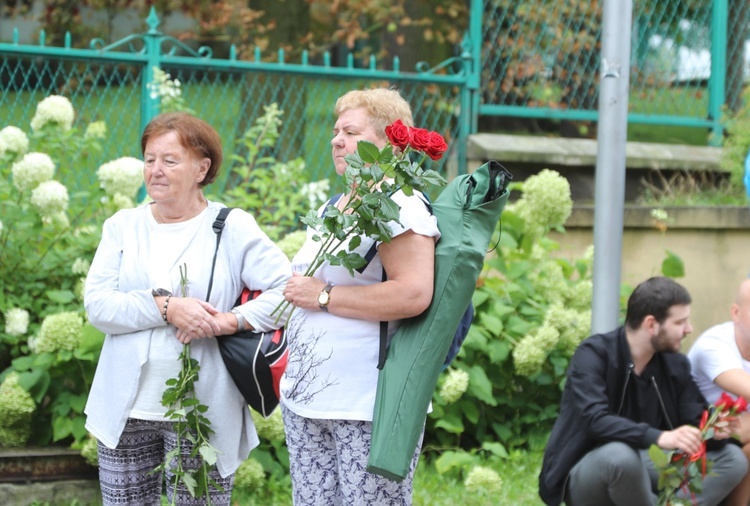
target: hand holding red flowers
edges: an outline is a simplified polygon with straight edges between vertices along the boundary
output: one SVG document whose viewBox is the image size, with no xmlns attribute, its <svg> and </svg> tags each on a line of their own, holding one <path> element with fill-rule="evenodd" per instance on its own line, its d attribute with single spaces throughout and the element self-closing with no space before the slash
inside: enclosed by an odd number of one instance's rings
<svg viewBox="0 0 750 506">
<path fill-rule="evenodd" d="M 660 491 L 657 502 L 658 505 L 678 504 L 676 494 L 682 490 L 695 501 L 695 494 L 702 491 L 702 480 L 710 470 L 712 463 L 706 456 L 706 439 L 723 439 L 731 437 L 737 426 L 737 415 L 745 411 L 748 405 L 747 401 L 741 396 L 735 400 L 727 393 L 723 393 L 716 403 L 703 413 L 699 428 L 702 441 L 699 450 L 693 453 L 687 453 L 677 450 L 666 452 L 654 444 L 649 450 L 649 455 L 659 473 L 658 487 Z"/>
</svg>

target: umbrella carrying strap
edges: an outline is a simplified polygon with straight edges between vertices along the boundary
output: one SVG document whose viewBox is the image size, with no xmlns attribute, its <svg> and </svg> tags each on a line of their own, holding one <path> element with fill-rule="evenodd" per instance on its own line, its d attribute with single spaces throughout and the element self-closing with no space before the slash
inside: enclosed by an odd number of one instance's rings
<svg viewBox="0 0 750 506">
<path fill-rule="evenodd" d="M 242 330 L 230 335 L 216 336 L 222 358 L 227 369 L 235 384 L 247 403 L 264 417 L 269 417 L 279 403 L 280 395 L 280 381 L 288 361 L 288 345 L 284 328 L 266 332 L 258 332 L 251 330 Z M 216 242 L 206 300 L 208 301 L 211 291 L 220 241 L 226 218 L 233 208 L 222 208 L 212 226 L 216 236 Z M 261 292 L 244 289 L 234 306 L 240 305 L 258 296 Z"/>
</svg>

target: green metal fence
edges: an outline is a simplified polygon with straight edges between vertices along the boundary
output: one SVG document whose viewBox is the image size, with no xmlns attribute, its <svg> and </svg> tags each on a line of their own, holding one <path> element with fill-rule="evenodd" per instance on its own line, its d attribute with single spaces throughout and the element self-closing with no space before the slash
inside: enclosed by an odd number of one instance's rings
<svg viewBox="0 0 750 506">
<path fill-rule="evenodd" d="M 334 100 L 346 90 L 375 85 L 397 86 L 413 106 L 417 125 L 442 132 L 452 148 L 440 168 L 450 165 L 462 173 L 466 168 L 466 141 L 484 115 L 596 121 L 602 1 L 574 2 L 567 0 L 470 0 L 470 27 L 459 55 L 432 68 L 403 72 L 396 57 L 385 71 L 372 59 L 363 67 L 350 56 L 346 67 L 333 67 L 325 58 L 321 64 L 311 64 L 304 53 L 299 63 L 285 63 L 281 53 L 278 62 L 240 61 L 230 52 L 229 59 L 216 59 L 206 50 L 196 51 L 161 33 L 155 12 L 147 19 L 147 33 L 132 35 L 110 45 L 94 39 L 89 49 L 73 49 L 68 35 L 62 47 L 46 47 L 43 32 L 38 44 L 8 43 L 0 43 L 0 116 L 3 124 L 28 125 L 38 101 L 51 94 L 64 94 L 73 101 L 80 126 L 94 120 L 106 120 L 110 133 L 106 147 L 94 162 L 100 163 L 122 155 L 138 156 L 138 134 L 159 108 L 147 87 L 157 66 L 181 81 L 188 105 L 220 131 L 228 154 L 235 153 L 235 141 L 263 111 L 263 106 L 275 102 L 284 110 L 282 140 L 274 155 L 281 160 L 303 157 L 313 179 L 330 176 L 329 144 Z M 634 0 L 634 19 L 629 122 L 689 126 L 721 133 L 723 104 L 736 109 L 747 70 L 744 49 L 750 26 L 750 2 L 729 0 Z M 93 170 L 79 170 L 76 159 L 60 161 L 66 181 L 94 180 Z M 713 135 L 712 142 L 721 142 L 721 135 Z"/>
<path fill-rule="evenodd" d="M 479 115 L 596 121 L 597 117 L 599 60 L 601 37 L 601 13 L 603 1 L 572 2 L 566 0 L 472 0 L 471 24 L 474 40 L 482 40 L 481 104 L 478 108 Z M 713 130 L 712 143 L 721 143 L 723 105 L 738 108 L 744 81 L 748 79 L 748 61 L 745 49 L 750 31 L 750 3 L 745 0 L 633 0 L 633 23 L 630 76 L 629 122 L 698 127 Z"/>
<path fill-rule="evenodd" d="M 231 54 L 229 59 L 214 59 L 207 47 L 196 51 L 157 30 L 160 22 L 153 8 L 147 20 L 149 31 L 144 34 L 134 34 L 108 46 L 97 40 L 92 41 L 90 49 L 72 49 L 69 36 L 63 47 L 45 47 L 43 32 L 38 45 L 19 45 L 17 38 L 11 43 L 0 43 L 0 116 L 5 124 L 27 127 L 34 113 L 34 105 L 49 94 L 63 94 L 71 99 L 77 113 L 76 125 L 85 125 L 94 120 L 105 120 L 110 133 L 104 151 L 86 172 L 78 171 L 75 158 L 60 161 L 64 183 L 94 182 L 97 165 L 120 156 L 139 156 L 139 135 L 146 124 L 159 111 L 158 99 L 149 93 L 148 84 L 153 82 L 153 70 L 158 67 L 180 81 L 186 103 L 198 115 L 216 127 L 224 141 L 225 154 L 235 153 L 235 142 L 264 111 L 262 107 L 275 102 L 284 112 L 280 141 L 273 154 L 279 161 L 303 158 L 313 180 L 331 176 L 330 142 L 334 120 L 332 110 L 337 98 L 347 90 L 378 85 L 398 88 L 413 107 L 417 126 L 443 132 L 451 148 L 439 167 L 454 163 L 457 171 L 465 171 L 465 145 L 471 126 L 459 112 L 470 108 L 465 73 L 469 59 L 458 57 L 445 62 L 438 68 L 415 72 L 400 72 L 398 58 L 392 62 L 393 70 L 379 70 L 374 59 L 367 68 L 356 68 L 351 57 L 346 67 L 332 67 L 326 58 L 321 65 L 311 65 L 304 53 L 300 64 L 285 63 L 281 53 L 278 63 L 262 62 L 259 54 L 254 61 L 239 61 Z"/>
</svg>

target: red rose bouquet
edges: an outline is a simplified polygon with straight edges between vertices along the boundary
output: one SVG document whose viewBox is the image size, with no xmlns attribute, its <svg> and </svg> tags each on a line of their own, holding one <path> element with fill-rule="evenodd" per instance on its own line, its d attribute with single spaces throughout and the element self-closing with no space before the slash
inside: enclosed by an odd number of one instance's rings
<svg viewBox="0 0 750 506">
<path fill-rule="evenodd" d="M 340 210 L 334 205 L 329 205 L 322 217 L 312 210 L 301 221 L 316 231 L 315 240 L 320 242 L 320 248 L 304 275 L 312 276 L 325 261 L 345 267 L 353 276 L 354 270 L 365 264 L 365 259 L 354 251 L 361 243 L 360 237 L 364 235 L 377 241 L 390 242 L 392 236 L 387 222 L 399 221 L 399 206 L 391 198 L 398 190 L 412 196 L 414 189 L 427 193 L 430 188 L 444 185 L 446 181 L 437 171 L 422 167 L 428 159 L 439 160 L 447 150 L 448 146 L 443 136 L 436 132 L 404 125 L 400 119 L 384 129 L 389 140 L 382 149 L 367 141 L 358 141 L 356 152 L 346 155 L 347 167 L 344 174 L 346 185 L 344 208 Z M 285 301 L 272 312 L 280 318 L 289 303 Z M 412 160 L 412 155 L 417 155 L 418 161 Z"/>
<path fill-rule="evenodd" d="M 675 495 L 682 491 L 691 498 L 691 503 L 696 504 L 696 493 L 702 492 L 702 480 L 711 470 L 712 463 L 706 456 L 706 440 L 713 438 L 719 423 L 723 423 L 727 418 L 735 416 L 745 411 L 748 405 L 747 401 L 741 396 L 735 400 L 727 393 L 723 393 L 716 403 L 703 413 L 699 427 L 703 441 L 701 447 L 697 452 L 690 454 L 677 450 L 666 452 L 654 444 L 649 450 L 649 456 L 659 474 L 658 488 L 660 492 L 657 501 L 658 506 L 674 506 L 685 503 Z"/>
</svg>

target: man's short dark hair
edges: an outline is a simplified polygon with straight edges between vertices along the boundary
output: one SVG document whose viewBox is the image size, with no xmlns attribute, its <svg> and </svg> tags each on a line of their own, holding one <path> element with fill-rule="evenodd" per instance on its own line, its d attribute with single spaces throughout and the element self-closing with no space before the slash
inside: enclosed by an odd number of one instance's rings
<svg viewBox="0 0 750 506">
<path fill-rule="evenodd" d="M 671 307 L 675 305 L 687 305 L 691 303 L 691 297 L 685 288 L 670 278 L 664 277 L 652 277 L 638 285 L 629 298 L 628 303 L 625 324 L 631 329 L 639 328 L 645 317 L 649 315 L 653 316 L 659 324 L 663 323 L 667 317 Z"/>
</svg>

